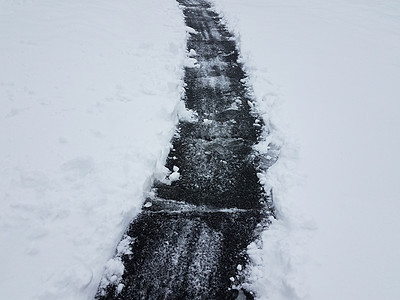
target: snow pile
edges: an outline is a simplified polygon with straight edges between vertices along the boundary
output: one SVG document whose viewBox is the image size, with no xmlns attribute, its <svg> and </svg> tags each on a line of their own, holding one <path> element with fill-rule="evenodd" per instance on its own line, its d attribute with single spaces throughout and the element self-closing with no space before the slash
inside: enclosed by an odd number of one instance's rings
<svg viewBox="0 0 400 300">
<path fill-rule="evenodd" d="M 138 212 L 144 198 L 143 194 L 149 190 L 153 175 L 162 167 L 169 150 L 169 145 L 179 113 L 190 117 L 179 100 L 181 96 L 186 34 L 182 13 L 175 0 L 135 1 L 119 0 L 59 1 L 36 0 L 32 1 L 0 1 L 0 97 L 2 101 L 0 112 L 0 263 L 0 299 L 87 299 L 93 297 L 105 266 L 129 221 Z"/>
<path fill-rule="evenodd" d="M 247 0 L 214 0 L 218 11 L 223 11 L 228 23 L 239 35 L 240 46 L 261 111 L 266 110 L 272 131 L 282 146 L 280 159 L 271 169 L 267 179 L 274 188 L 274 199 L 279 211 L 279 218 L 263 236 L 263 245 L 251 245 L 249 252 L 254 262 L 250 285 L 262 299 L 400 299 L 400 288 L 398 284 L 400 243 L 396 240 L 396 231 L 400 224 L 397 214 L 399 210 L 400 129 L 400 84 L 400 3 L 396 1 L 360 0 L 308 1 Z M 292 147 L 294 140 L 300 149 Z M 285 135 L 275 129 L 284 129 Z M 305 178 L 296 174 L 305 174 Z"/>
<path fill-rule="evenodd" d="M 100 295 L 105 296 L 105 290 L 107 286 L 111 284 L 117 286 L 117 292 L 120 293 L 124 287 L 124 284 L 121 283 L 123 273 L 124 275 L 125 268 L 122 262 L 122 255 L 128 255 L 133 254 L 131 250 L 131 244 L 135 242 L 131 237 L 126 235 L 120 242 L 117 247 L 117 252 L 115 256 L 107 261 L 103 275 L 99 285 L 100 291 Z"/>
</svg>

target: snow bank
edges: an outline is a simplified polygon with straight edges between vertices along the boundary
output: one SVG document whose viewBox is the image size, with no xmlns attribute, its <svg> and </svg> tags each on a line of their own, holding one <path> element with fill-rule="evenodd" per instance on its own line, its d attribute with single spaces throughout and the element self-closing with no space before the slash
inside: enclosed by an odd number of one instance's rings
<svg viewBox="0 0 400 300">
<path fill-rule="evenodd" d="M 218 10 L 223 12 L 230 26 L 238 33 L 240 46 L 259 105 L 267 110 L 265 115 L 282 146 L 281 158 L 268 175 L 268 180 L 274 187 L 274 197 L 280 213 L 279 218 L 263 236 L 263 245 L 251 245 L 249 252 L 254 262 L 250 284 L 262 299 L 400 299 L 400 288 L 398 284 L 400 243 L 395 239 L 400 223 L 397 213 L 399 209 L 400 129 L 400 84 L 400 5 L 398 1 L 357 0 L 311 1 L 240 0 L 214 0 Z"/>
<path fill-rule="evenodd" d="M 186 33 L 182 13 L 174 0 L 60 1 L 37 0 L 31 1 L 4 1 L 0 2 L 0 96 L 2 103 L 0 110 L 0 263 L 0 299 L 87 299 L 93 297 L 107 261 L 111 257 L 128 222 L 138 211 L 154 175 L 163 165 L 177 118 L 177 111 L 182 111 L 181 96 Z"/>
</svg>

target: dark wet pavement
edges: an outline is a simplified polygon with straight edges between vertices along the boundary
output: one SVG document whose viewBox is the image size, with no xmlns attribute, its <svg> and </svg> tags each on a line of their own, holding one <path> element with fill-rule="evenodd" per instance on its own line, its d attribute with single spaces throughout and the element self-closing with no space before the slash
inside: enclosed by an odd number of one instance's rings
<svg viewBox="0 0 400 300">
<path fill-rule="evenodd" d="M 272 201 L 258 181 L 257 173 L 260 168 L 260 157 L 252 148 L 261 138 L 264 122 L 250 109 L 252 101 L 245 84 L 246 75 L 239 61 L 234 37 L 221 22 L 220 18 L 211 8 L 209 2 L 202 0 L 178 0 L 184 12 L 186 25 L 198 32 L 190 35 L 187 46 L 190 56 L 197 60 L 196 66 L 185 68 L 186 95 L 185 99 L 186 107 L 196 112 L 198 120 L 191 122 L 179 122 L 166 165 L 180 179 L 175 181 L 156 181 L 153 185 L 154 196 L 147 198 L 142 211 L 131 223 L 126 233 L 131 253 L 120 256 L 125 268 L 122 280 L 98 292 L 97 299 L 253 299 L 251 292 L 242 290 L 240 286 L 244 279 L 247 262 L 246 247 L 257 238 L 260 227 L 268 225 L 268 218 L 273 215 Z"/>
</svg>

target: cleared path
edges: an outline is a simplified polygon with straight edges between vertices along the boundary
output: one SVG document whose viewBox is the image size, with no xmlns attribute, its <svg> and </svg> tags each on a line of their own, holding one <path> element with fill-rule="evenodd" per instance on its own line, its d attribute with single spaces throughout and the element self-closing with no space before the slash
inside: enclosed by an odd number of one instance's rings
<svg viewBox="0 0 400 300">
<path fill-rule="evenodd" d="M 245 81 L 246 75 L 239 61 L 234 37 L 221 22 L 220 17 L 212 11 L 207 1 L 178 0 L 184 12 L 186 25 L 193 29 L 187 45 L 191 57 L 198 62 L 185 69 L 186 97 L 186 106 L 197 113 L 199 119 L 194 122 L 180 122 L 166 165 L 179 179 L 171 183 L 155 182 L 153 186 L 154 196 L 146 200 L 142 212 L 131 224 L 126 233 L 126 240 L 131 253 L 120 256 L 125 268 L 121 283 L 111 284 L 96 296 L 100 299 L 253 299 L 252 294 L 239 288 L 245 277 L 244 271 L 247 263 L 246 248 L 257 236 L 257 227 L 268 226 L 268 217 L 273 215 L 272 200 L 268 197 L 260 184 L 256 175 L 260 164 L 260 159 L 251 147 L 260 139 L 263 122 L 250 109 L 249 103 L 253 100 L 248 96 Z"/>
</svg>

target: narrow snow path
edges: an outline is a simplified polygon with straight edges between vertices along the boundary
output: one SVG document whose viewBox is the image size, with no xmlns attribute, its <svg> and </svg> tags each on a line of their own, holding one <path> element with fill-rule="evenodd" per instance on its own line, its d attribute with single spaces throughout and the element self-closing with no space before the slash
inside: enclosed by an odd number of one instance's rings
<svg viewBox="0 0 400 300">
<path fill-rule="evenodd" d="M 117 254 L 109 263 L 99 288 L 98 299 L 235 299 L 239 297 L 253 298 L 253 294 L 240 288 L 245 279 L 247 260 L 246 247 L 256 239 L 261 226 L 269 226 L 269 217 L 273 215 L 272 201 L 259 182 L 258 173 L 275 159 L 272 152 L 264 159 L 253 148 L 267 131 L 263 122 L 252 109 L 254 105 L 246 84 L 246 75 L 241 64 L 233 35 L 223 25 L 220 18 L 211 8 L 207 1 L 180 0 L 190 36 L 187 47 L 188 57 L 185 72 L 186 95 L 184 100 L 187 108 L 193 112 L 192 119 L 180 122 L 166 164 L 168 175 L 154 182 L 152 191 L 146 200 L 142 212 L 131 224 L 118 248 Z"/>
</svg>

